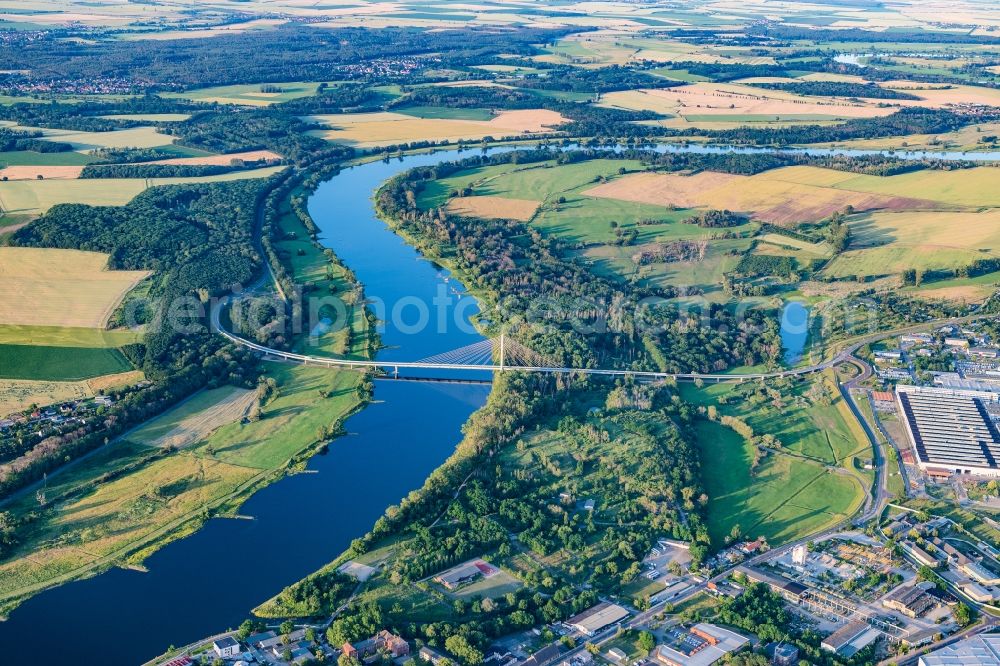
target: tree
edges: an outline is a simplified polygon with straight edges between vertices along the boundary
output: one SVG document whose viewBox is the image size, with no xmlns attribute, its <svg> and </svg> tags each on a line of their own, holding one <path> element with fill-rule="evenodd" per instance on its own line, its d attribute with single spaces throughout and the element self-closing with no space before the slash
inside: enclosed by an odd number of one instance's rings
<svg viewBox="0 0 1000 666">
<path fill-rule="evenodd" d="M 463 663 L 469 666 L 477 666 L 482 663 L 483 659 L 482 652 L 470 644 L 464 636 L 454 635 L 445 640 L 445 646 L 446 649 Z"/>
<path fill-rule="evenodd" d="M 641 631 L 637 641 L 640 648 L 647 653 L 651 652 L 656 647 L 656 640 L 652 633 L 648 631 Z"/>
<path fill-rule="evenodd" d="M 243 622 L 239 627 L 237 631 L 237 635 L 241 640 L 245 640 L 249 636 L 257 631 L 260 624 L 248 619 Z"/>
<path fill-rule="evenodd" d="M 963 602 L 959 602 L 955 607 L 953 613 L 956 621 L 961 627 L 965 627 L 971 624 L 975 620 L 976 614 L 968 605 Z"/>
<path fill-rule="evenodd" d="M 290 620 L 286 620 L 280 624 L 279 630 L 282 635 L 287 635 L 291 633 L 295 630 L 295 624 Z"/>
</svg>

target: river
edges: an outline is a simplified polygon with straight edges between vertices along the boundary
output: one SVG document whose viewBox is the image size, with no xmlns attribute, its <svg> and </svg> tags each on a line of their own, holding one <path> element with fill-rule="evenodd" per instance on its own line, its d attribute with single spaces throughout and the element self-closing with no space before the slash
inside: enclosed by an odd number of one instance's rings
<svg viewBox="0 0 1000 666">
<path fill-rule="evenodd" d="M 256 605 L 334 558 L 373 524 L 386 508 L 417 487 L 452 453 L 461 436 L 460 427 L 487 398 L 488 386 L 392 382 L 377 382 L 374 402 L 346 422 L 347 435 L 333 442 L 327 454 L 311 458 L 307 469 L 315 473 L 290 476 L 254 494 L 240 510 L 255 520 L 212 519 L 197 533 L 167 545 L 147 559 L 148 573 L 115 569 L 87 580 L 70 583 L 32 597 L 0 624 L 0 664 L 62 665 L 66 663 L 132 665 L 156 656 L 172 644 L 182 645 L 239 624 Z M 376 217 L 370 196 L 381 182 L 409 168 L 445 161 L 473 153 L 451 150 L 371 163 L 347 169 L 319 187 L 308 206 L 322 233 L 321 241 L 350 266 L 377 304 L 385 303 L 382 358 L 417 359 L 483 340 L 468 322 L 476 310 L 475 301 L 438 267 L 425 260 Z M 659 152 L 775 152 L 763 148 L 668 144 L 656 147 Z M 1000 152 L 972 154 L 930 153 L 940 159 L 1000 160 Z M 877 151 L 791 149 L 784 152 L 862 155 Z M 922 159 L 923 153 L 895 153 L 903 159 Z"/>
<path fill-rule="evenodd" d="M 212 519 L 197 533 L 168 545 L 147 559 L 148 573 L 115 569 L 95 577 L 49 590 L 28 600 L 0 625 L 0 664 L 44 666 L 76 664 L 134 665 L 160 654 L 172 644 L 182 645 L 239 624 L 257 604 L 330 561 L 369 529 L 386 508 L 417 488 L 456 449 L 464 421 L 486 401 L 488 386 L 377 381 L 374 402 L 345 423 L 348 435 L 333 441 L 327 454 L 312 457 L 307 468 L 316 473 L 292 475 L 254 494 L 240 510 L 255 520 Z M 459 284 L 417 253 L 376 218 L 370 196 L 382 181 L 410 167 L 452 159 L 466 153 L 450 151 L 349 168 L 320 187 L 308 203 L 325 245 L 335 250 L 365 286 L 368 297 L 390 304 L 382 336 L 384 357 L 420 358 L 483 340 L 467 321 L 475 311 L 475 300 L 463 294 Z M 427 327 L 417 328 L 422 303 L 434 304 Z M 393 303 L 399 316 L 392 318 Z"/>
</svg>

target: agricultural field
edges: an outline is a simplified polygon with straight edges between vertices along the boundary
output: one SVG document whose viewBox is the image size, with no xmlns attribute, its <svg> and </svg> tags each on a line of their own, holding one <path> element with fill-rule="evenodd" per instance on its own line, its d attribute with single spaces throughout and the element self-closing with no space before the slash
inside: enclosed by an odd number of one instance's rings
<svg viewBox="0 0 1000 666">
<path fill-rule="evenodd" d="M 108 254 L 72 250 L 7 247 L 0 247 L 0 319 L 5 325 L 101 328 L 126 293 L 149 274 L 142 271 L 107 271 Z"/>
<path fill-rule="evenodd" d="M 21 411 L 33 405 L 43 406 L 71 400 L 78 400 L 133 385 L 143 380 L 145 375 L 140 371 L 131 370 L 119 373 L 99 376 L 90 379 L 77 381 L 54 381 L 32 380 L 0 379 L 0 419 L 11 413 Z"/>
<path fill-rule="evenodd" d="M 155 127 L 149 126 L 114 130 L 102 132 L 89 132 L 61 129 L 31 128 L 14 125 L 10 129 L 21 130 L 28 130 L 39 129 L 43 132 L 43 139 L 57 142 L 70 144 L 76 152 L 85 152 L 101 148 L 152 148 L 172 145 L 175 138 L 159 132 Z"/>
<path fill-rule="evenodd" d="M 186 157 L 170 158 L 148 162 L 150 164 L 183 165 L 206 165 L 229 166 L 235 161 L 249 162 L 271 162 L 281 160 L 281 156 L 271 150 L 256 150 L 232 153 Z"/>
<path fill-rule="evenodd" d="M 14 380 L 0 379 L 0 418 L 27 408 L 33 405 L 47 405 L 72 400 L 82 399 L 93 395 L 86 382 L 62 382 L 27 380 Z"/>
<path fill-rule="evenodd" d="M 201 392 L 128 434 L 129 441 L 156 447 L 182 448 L 206 438 L 219 427 L 235 422 L 245 417 L 256 400 L 256 392 L 228 386 Z"/>
<path fill-rule="evenodd" d="M 460 215 L 487 219 L 491 218 L 508 219 L 527 221 L 533 217 L 538 209 L 540 202 L 532 200 L 518 199 L 490 196 L 452 197 L 447 206 L 448 212 Z"/>
<path fill-rule="evenodd" d="M 898 109 L 860 102 L 849 102 L 841 98 L 804 96 L 777 90 L 770 90 L 746 85 L 699 82 L 673 88 L 630 90 L 605 94 L 600 104 L 611 108 L 652 111 L 681 119 L 681 123 L 666 121 L 667 126 L 682 127 L 688 123 L 711 122 L 749 123 L 803 121 L 828 121 L 889 115 Z"/>
<path fill-rule="evenodd" d="M 963 104 L 973 104 L 996 107 L 1000 107 L 1000 90 L 979 86 L 947 84 L 923 84 L 903 80 L 882 82 L 881 86 L 890 89 L 896 90 L 917 96 L 921 99 L 917 101 L 900 100 L 901 105 L 941 108 Z"/>
<path fill-rule="evenodd" d="M 196 89 L 175 93 L 166 93 L 163 97 L 191 100 L 197 102 L 251 106 L 268 106 L 292 100 L 315 95 L 320 84 L 316 82 L 292 82 L 276 84 L 243 84 Z"/>
<path fill-rule="evenodd" d="M 63 180 L 31 180 L 0 182 L 0 209 L 8 213 L 40 215 L 53 206 L 62 203 L 82 203 L 96 206 L 109 205 L 124 205 L 148 187 L 203 182 L 219 182 L 252 178 L 265 178 L 279 171 L 283 167 L 266 167 L 211 176 L 193 177 L 119 179 L 115 178 Z"/>
<path fill-rule="evenodd" d="M 877 139 L 861 139 L 824 144 L 815 144 L 819 147 L 840 147 L 863 150 L 930 151 L 993 151 L 996 146 L 995 139 L 989 138 L 1000 136 L 1000 123 L 992 122 L 985 122 L 970 125 L 951 132 L 936 134 L 913 134 L 900 137 L 889 137 Z"/>
<path fill-rule="evenodd" d="M 751 176 L 746 176 L 702 171 L 692 175 L 675 174 L 643 173 L 620 178 L 584 191 L 588 196 L 683 208 L 704 208 L 735 211 L 750 215 L 753 219 L 780 225 L 792 226 L 806 222 L 816 222 L 850 206 L 857 210 L 934 208 L 936 203 L 894 194 L 910 188 L 889 186 L 884 193 L 851 188 L 853 174 L 809 167 L 786 167 Z M 862 185 L 872 186 L 867 180 Z"/>
<path fill-rule="evenodd" d="M 852 217 L 849 222 L 852 236 L 849 250 L 837 256 L 823 272 L 834 277 L 857 276 L 871 276 L 898 273 L 911 268 L 921 271 L 954 269 L 967 266 L 979 259 L 1000 257 L 1000 210 L 991 209 L 981 212 L 928 211 L 880 212 Z"/>
<path fill-rule="evenodd" d="M 89 155 L 73 151 L 50 153 L 43 153 L 32 151 L 7 151 L 0 153 L 0 179 L 6 174 L 1 170 L 13 167 L 28 166 L 35 166 L 56 167 L 61 166 L 70 167 L 77 166 L 82 167 L 96 159 Z"/>
<path fill-rule="evenodd" d="M 838 188 L 894 196 L 910 196 L 952 206 L 974 208 L 1000 206 L 1000 193 L 992 186 L 1000 176 L 1000 167 L 978 167 L 964 170 L 921 170 L 889 177 L 848 174 L 834 185 Z"/>
<path fill-rule="evenodd" d="M 400 113 L 388 112 L 318 116 L 309 118 L 331 129 L 312 131 L 317 135 L 331 141 L 362 147 L 367 147 L 419 141 L 439 141 L 476 140 L 488 136 L 497 138 L 532 133 L 543 133 L 551 131 L 566 120 L 558 112 L 539 110 L 504 111 L 489 120 L 473 120 L 438 118 L 421 118 Z"/>
<path fill-rule="evenodd" d="M 49 381 L 67 381 L 88 379 L 133 370 L 132 366 L 118 350 L 111 348 L 66 347 L 0 344 L 0 379 L 13 379 Z"/>
<path fill-rule="evenodd" d="M 8 166 L 0 169 L 0 179 L 12 181 L 20 180 L 59 179 L 77 179 L 83 171 L 84 166 L 46 166 L 24 165 L 22 166 Z"/>
</svg>

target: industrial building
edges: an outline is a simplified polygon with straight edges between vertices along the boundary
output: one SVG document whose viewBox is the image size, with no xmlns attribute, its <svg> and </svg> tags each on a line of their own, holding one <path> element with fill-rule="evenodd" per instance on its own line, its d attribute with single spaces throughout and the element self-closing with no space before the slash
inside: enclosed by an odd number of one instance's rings
<svg viewBox="0 0 1000 666">
<path fill-rule="evenodd" d="M 918 661 L 918 666 L 1000 666 L 1000 635 L 992 634 L 982 634 L 958 642 L 921 656 Z"/>
<path fill-rule="evenodd" d="M 1000 476 L 1000 432 L 993 420 L 993 415 L 1000 415 L 1000 394 L 994 392 L 953 389 L 949 388 L 898 385 L 896 395 L 903 423 L 920 467 L 932 473 L 963 473 L 990 476 Z"/>
<path fill-rule="evenodd" d="M 749 643 L 749 639 L 739 634 L 711 624 L 701 623 L 686 630 L 679 628 L 673 628 L 666 631 L 663 638 L 664 643 L 658 646 L 655 653 L 656 660 L 664 666 L 710 666 L 730 653 L 738 651 Z"/>
<path fill-rule="evenodd" d="M 873 628 L 864 621 L 852 621 L 835 631 L 821 643 L 821 648 L 844 657 L 849 658 L 865 647 L 879 638 L 881 634 L 878 630 Z"/>
<path fill-rule="evenodd" d="M 927 587 L 932 586 L 930 582 L 916 585 L 902 585 L 894 590 L 882 600 L 882 606 L 898 611 L 911 618 L 917 618 L 937 606 L 936 600 L 927 593 Z"/>
<path fill-rule="evenodd" d="M 592 636 L 603 629 L 624 619 L 629 616 L 629 612 L 622 607 L 608 602 L 602 602 L 566 621 L 567 626 L 587 636 Z"/>
</svg>

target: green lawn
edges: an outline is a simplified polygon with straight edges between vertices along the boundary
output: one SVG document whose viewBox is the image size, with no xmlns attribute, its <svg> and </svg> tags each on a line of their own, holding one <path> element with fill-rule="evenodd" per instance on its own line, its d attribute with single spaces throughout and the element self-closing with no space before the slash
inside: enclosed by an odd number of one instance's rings
<svg viewBox="0 0 1000 666">
<path fill-rule="evenodd" d="M 844 519 L 860 499 L 861 490 L 857 483 L 846 477 L 828 471 L 818 463 L 785 455 L 772 453 L 763 459 L 756 470 L 751 470 L 752 446 L 732 430 L 714 422 L 698 421 L 695 429 L 702 458 L 703 483 L 709 496 L 707 524 L 714 545 L 721 546 L 735 524 L 740 526 L 742 534 L 748 537 L 766 537 L 772 545 L 794 540 Z"/>
<path fill-rule="evenodd" d="M 7 379 L 24 379 L 58 381 L 80 380 L 132 370 L 132 366 L 117 349 L 97 348 L 0 344 L 0 377 Z"/>
<path fill-rule="evenodd" d="M 735 431 L 716 422 L 704 420 L 697 423 L 696 432 L 702 463 L 703 482 L 710 499 L 707 519 L 710 535 L 716 545 L 720 545 L 736 524 L 746 536 L 765 536 L 773 543 L 786 542 L 821 529 L 851 514 L 863 499 L 865 477 L 854 469 L 854 456 L 870 457 L 870 447 L 843 401 L 838 398 L 827 405 L 805 398 L 809 382 L 781 386 L 783 402 L 780 406 L 756 397 L 751 385 L 716 384 L 698 388 L 691 384 L 681 384 L 684 400 L 698 405 L 713 406 L 722 413 L 741 418 L 753 428 L 755 434 L 771 434 L 783 444 L 779 451 L 768 451 L 755 470 L 751 470 L 754 448 Z"/>
</svg>

